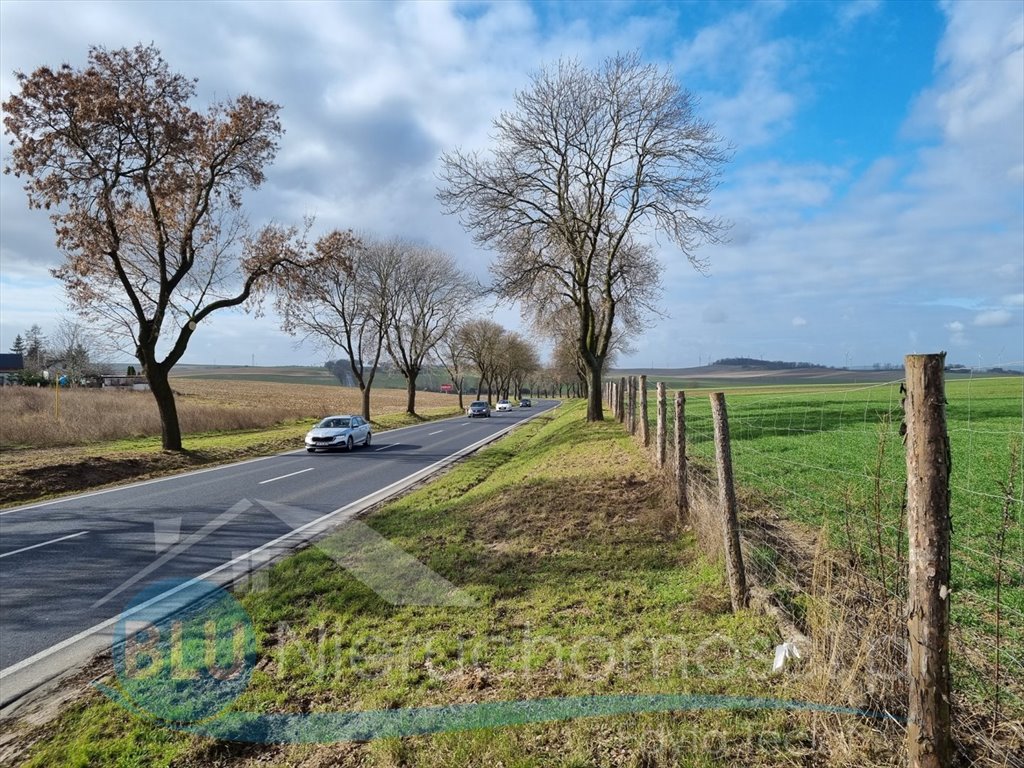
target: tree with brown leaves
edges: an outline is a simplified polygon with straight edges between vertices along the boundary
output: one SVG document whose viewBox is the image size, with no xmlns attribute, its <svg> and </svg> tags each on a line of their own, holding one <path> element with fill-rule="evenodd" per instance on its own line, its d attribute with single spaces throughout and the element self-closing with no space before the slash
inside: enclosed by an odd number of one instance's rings
<svg viewBox="0 0 1024 768">
<path fill-rule="evenodd" d="M 191 108 L 197 82 L 171 71 L 155 46 L 118 49 L 91 48 L 85 69 L 41 67 L 31 74 L 15 73 L 20 90 L 3 104 L 5 126 L 13 140 L 7 172 L 24 178 L 30 207 L 50 209 L 64 263 L 52 273 L 64 283 L 70 299 L 86 318 L 103 323 L 128 340 L 148 380 L 161 414 L 163 448 L 181 450 L 181 433 L 168 373 L 181 358 L 198 326 L 215 311 L 240 305 L 260 296 L 281 264 L 302 261 L 306 249 L 297 229 L 269 226 L 252 233 L 241 211 L 241 193 L 264 182 L 264 169 L 274 158 L 282 131 L 276 104 L 247 95 L 211 105 L 204 113 Z"/>
</svg>

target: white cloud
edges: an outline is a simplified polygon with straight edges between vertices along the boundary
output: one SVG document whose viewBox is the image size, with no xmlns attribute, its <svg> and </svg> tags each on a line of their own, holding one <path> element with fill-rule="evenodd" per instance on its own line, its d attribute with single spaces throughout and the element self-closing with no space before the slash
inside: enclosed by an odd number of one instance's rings
<svg viewBox="0 0 1024 768">
<path fill-rule="evenodd" d="M 963 323 L 959 321 L 954 321 L 949 323 L 945 324 L 945 328 L 950 331 L 949 341 L 952 345 L 961 347 L 969 345 L 969 340 L 964 331 L 965 327 Z"/>
<path fill-rule="evenodd" d="M 798 316 L 792 318 L 791 322 L 792 326 L 798 328 L 803 327 L 807 325 L 807 321 L 805 318 Z"/>
<path fill-rule="evenodd" d="M 1024 307 L 1024 293 L 1019 293 L 1015 294 L 1011 294 L 1003 297 L 1002 301 L 1006 306 L 1017 307 Z"/>
<path fill-rule="evenodd" d="M 1019 126 L 1024 119 L 1019 108 L 1021 92 L 1024 88 L 1024 10 L 1019 3 L 950 3 L 943 6 L 949 19 L 949 29 L 940 46 L 938 59 L 948 72 L 949 86 L 936 95 L 936 105 L 947 136 L 955 140 L 972 139 L 979 133 Z"/>
<path fill-rule="evenodd" d="M 684 83 L 703 75 L 720 84 L 702 93 L 702 107 L 719 131 L 738 147 L 745 148 L 767 143 L 785 131 L 797 111 L 798 100 L 793 89 L 787 81 L 793 74 L 797 53 L 793 40 L 782 38 L 771 38 L 769 26 L 784 9 L 783 4 L 757 3 L 742 10 L 729 14 L 717 22 L 701 29 L 689 40 L 677 45 L 672 58 L 675 68 Z M 732 86 L 726 91 L 720 85 L 728 81 Z"/>
<path fill-rule="evenodd" d="M 853 0 L 840 6 L 837 8 L 837 16 L 839 21 L 842 26 L 847 27 L 851 26 L 863 19 L 875 15 L 881 8 L 881 0 Z"/>
<path fill-rule="evenodd" d="M 1011 321 L 1013 316 L 1009 311 L 1000 309 L 1001 310 L 993 310 L 982 312 L 975 316 L 973 324 L 980 327 L 1000 327 L 1008 325 Z"/>
</svg>

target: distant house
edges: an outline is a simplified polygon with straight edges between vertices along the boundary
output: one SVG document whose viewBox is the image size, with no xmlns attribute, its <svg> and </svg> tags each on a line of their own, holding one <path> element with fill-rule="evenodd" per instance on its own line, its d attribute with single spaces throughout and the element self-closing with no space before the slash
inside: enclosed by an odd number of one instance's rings
<svg viewBox="0 0 1024 768">
<path fill-rule="evenodd" d="M 24 362 L 23 355 L 19 353 L 10 353 L 8 354 L 0 354 L 0 385 L 6 385 L 15 382 L 24 368 Z"/>
<path fill-rule="evenodd" d="M 113 375 L 102 375 L 102 388 L 127 389 L 137 391 L 146 391 L 150 388 L 145 376 Z"/>
</svg>

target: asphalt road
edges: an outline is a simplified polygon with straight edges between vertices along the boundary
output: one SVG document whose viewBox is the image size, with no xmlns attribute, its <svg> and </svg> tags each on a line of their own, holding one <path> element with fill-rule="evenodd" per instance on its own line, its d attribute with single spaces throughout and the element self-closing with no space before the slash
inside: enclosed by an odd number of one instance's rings
<svg viewBox="0 0 1024 768">
<path fill-rule="evenodd" d="M 112 627 L 127 604 L 150 585 L 172 579 L 201 578 L 221 584 L 232 583 L 259 566 L 317 536 L 373 504 L 396 493 L 509 428 L 556 405 L 556 401 L 536 401 L 533 408 L 493 414 L 491 419 L 454 418 L 376 434 L 371 446 L 348 451 L 310 454 L 302 450 L 7 510 L 0 512 L 0 707 L 110 646 Z"/>
</svg>

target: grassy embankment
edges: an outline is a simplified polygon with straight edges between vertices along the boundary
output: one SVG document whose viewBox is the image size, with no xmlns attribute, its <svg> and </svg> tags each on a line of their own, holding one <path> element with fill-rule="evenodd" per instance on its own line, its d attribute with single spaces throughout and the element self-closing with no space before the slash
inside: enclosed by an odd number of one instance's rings
<svg viewBox="0 0 1024 768">
<path fill-rule="evenodd" d="M 151 393 L 84 389 L 61 391 L 14 387 L 5 389 L 0 400 L 0 506 L 124 481 L 140 479 L 302 447 L 302 436 L 316 420 L 331 413 L 360 412 L 359 390 L 337 386 L 187 379 L 174 378 L 171 383 L 176 391 L 180 421 L 184 434 L 185 453 L 163 453 L 160 446 L 160 420 Z M 456 396 L 418 392 L 417 396 L 418 420 L 405 414 L 405 390 L 374 389 L 370 411 L 378 431 L 459 414 Z"/>
<path fill-rule="evenodd" d="M 368 525 L 475 598 L 477 608 L 390 606 L 323 554 L 331 540 L 279 563 L 240 598 L 255 624 L 260 656 L 248 689 L 230 708 L 261 713 L 333 712 L 578 695 L 670 693 L 801 698 L 793 678 L 768 675 L 777 634 L 769 621 L 746 611 L 733 615 L 719 566 L 706 562 L 690 537 L 674 531 L 673 504 L 644 452 L 614 423 L 585 425 L 580 402 L 539 418 L 456 467 L 438 481 L 370 515 Z M 334 765 L 462 767 L 468 765 L 543 766 L 632 766 L 791 765 L 830 757 L 809 714 L 765 709 L 624 715 L 352 743 L 265 746 L 225 743 L 165 730 L 92 693 L 47 726 L 18 734 L 30 747 L 28 765 Z M 846 751 L 830 758 L 844 764 L 893 763 L 899 750 L 891 733 L 882 738 L 874 721 L 846 718 Z"/>
</svg>

